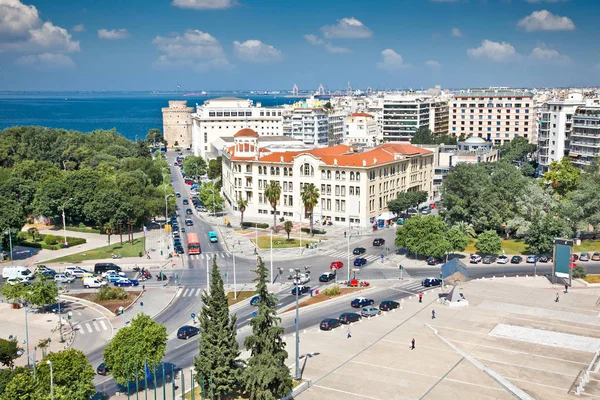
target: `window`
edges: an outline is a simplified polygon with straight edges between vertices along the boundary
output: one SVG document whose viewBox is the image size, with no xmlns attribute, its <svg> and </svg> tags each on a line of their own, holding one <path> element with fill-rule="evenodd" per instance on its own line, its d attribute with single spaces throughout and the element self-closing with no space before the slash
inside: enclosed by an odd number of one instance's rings
<svg viewBox="0 0 600 400">
<path fill-rule="evenodd" d="M 314 169 L 310 164 L 306 163 L 301 167 L 301 174 L 304 176 L 314 176 Z"/>
<path fill-rule="evenodd" d="M 279 177 L 280 173 L 280 168 L 278 167 L 276 167 L 276 175 L 278 175 Z"/>
<path fill-rule="evenodd" d="M 350 175 L 350 179 L 352 182 L 355 178 L 355 173 L 351 171 L 349 177 Z"/>
<path fill-rule="evenodd" d="M 342 171 L 341 175 L 341 179 L 344 180 L 346 179 L 346 172 L 344 171 Z"/>
<path fill-rule="evenodd" d="M 275 175 L 275 168 L 273 167 L 270 168 L 270 173 L 271 175 Z"/>
<path fill-rule="evenodd" d="M 336 171 L 335 174 L 335 178 L 336 180 L 340 180 L 340 175 L 341 177 L 340 171 Z"/>
</svg>

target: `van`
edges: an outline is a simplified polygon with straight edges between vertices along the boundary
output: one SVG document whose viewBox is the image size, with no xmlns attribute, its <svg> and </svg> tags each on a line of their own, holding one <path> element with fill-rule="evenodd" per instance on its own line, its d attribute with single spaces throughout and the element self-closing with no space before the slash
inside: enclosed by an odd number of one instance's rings
<svg viewBox="0 0 600 400">
<path fill-rule="evenodd" d="M 32 273 L 28 268 L 21 266 L 8 266 L 3 269 L 2 274 L 3 279 L 15 278 L 23 280 L 30 280 L 34 279 L 34 275 Z"/>
<path fill-rule="evenodd" d="M 219 240 L 217 234 L 215 233 L 217 232 L 212 231 L 208 232 L 208 237 L 210 242 L 213 243 L 217 243 Z"/>
<path fill-rule="evenodd" d="M 107 285 L 107 281 L 101 281 L 94 277 L 86 277 L 84 278 L 83 279 L 83 286 L 86 288 L 98 288 Z"/>
<path fill-rule="evenodd" d="M 97 275 L 110 270 L 121 272 L 121 268 L 115 264 L 113 263 L 96 263 L 94 267 L 94 273 Z"/>
</svg>

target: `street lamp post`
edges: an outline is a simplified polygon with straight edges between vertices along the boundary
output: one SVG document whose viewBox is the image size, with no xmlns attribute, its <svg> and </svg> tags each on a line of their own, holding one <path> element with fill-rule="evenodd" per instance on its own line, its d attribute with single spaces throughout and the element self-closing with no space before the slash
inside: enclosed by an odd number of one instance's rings
<svg viewBox="0 0 600 400">
<path fill-rule="evenodd" d="M 296 213 L 299 215 L 300 231 L 300 248 L 302 252 L 302 213 L 300 212 L 293 212 Z"/>
<path fill-rule="evenodd" d="M 31 360 L 33 365 L 34 379 L 35 381 L 36 375 L 36 365 L 35 360 L 32 361 L 31 358 L 29 351 L 28 327 L 28 313 L 34 310 L 30 308 L 25 310 L 26 333 L 26 351 L 28 367 L 30 363 Z"/>
<path fill-rule="evenodd" d="M 53 366 L 51 361 L 49 360 L 48 359 L 46 363 L 49 365 L 50 369 L 50 396 L 51 400 L 54 400 L 53 383 Z"/>
<path fill-rule="evenodd" d="M 63 227 L 63 231 L 64 241 L 65 247 L 68 247 L 68 243 L 66 233 L 66 219 L 65 212 L 66 204 L 70 201 L 74 199 L 70 198 L 64 202 L 62 208 L 62 215 Z"/>
<path fill-rule="evenodd" d="M 60 296 L 60 292 L 58 292 L 58 306 L 59 324 L 60 338 L 61 344 L 64 340 L 63 336 L 62 323 L 61 311 Z"/>
<path fill-rule="evenodd" d="M 273 238 L 272 234 L 273 232 L 271 228 L 270 233 L 270 279 L 271 285 L 273 282 L 273 242 Z"/>
<path fill-rule="evenodd" d="M 10 229 L 7 232 L 9 236 L 9 241 L 10 257 L 11 263 L 13 260 L 13 254 L 12 239 L 12 235 Z"/>
<path fill-rule="evenodd" d="M 295 380 L 299 381 L 301 378 L 300 374 L 299 359 L 299 278 L 300 268 L 290 269 L 289 271 L 295 274 L 295 278 L 296 287 L 295 285 L 296 297 L 296 310 L 295 325 L 296 346 L 295 369 Z"/>
<path fill-rule="evenodd" d="M 351 234 L 349 232 L 347 235 L 347 257 L 348 281 L 348 285 L 350 281 L 350 246 L 349 248 Z"/>
<path fill-rule="evenodd" d="M 236 278 L 236 270 L 235 251 L 235 242 L 232 247 L 233 267 L 233 277 L 234 295 L 234 299 L 237 299 L 237 295 Z"/>
<path fill-rule="evenodd" d="M 215 198 L 215 194 L 214 189 L 210 189 L 213 195 L 213 216 L 216 217 L 216 213 Z"/>
<path fill-rule="evenodd" d="M 173 194 L 168 194 L 170 195 L 165 195 L 165 223 L 164 227 L 166 232 L 168 220 L 168 202 L 167 202 L 169 197 L 174 196 Z M 165 247 L 165 253 L 167 249 Z M 165 245 L 166 247 L 166 242 Z"/>
</svg>

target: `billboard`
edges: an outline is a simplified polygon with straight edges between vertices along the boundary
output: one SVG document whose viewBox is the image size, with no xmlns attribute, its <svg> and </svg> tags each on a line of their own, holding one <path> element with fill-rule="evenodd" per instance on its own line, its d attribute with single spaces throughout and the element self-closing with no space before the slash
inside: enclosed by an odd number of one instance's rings
<svg viewBox="0 0 600 400">
<path fill-rule="evenodd" d="M 573 244 L 573 240 L 565 239 L 555 239 L 554 244 L 554 259 L 553 282 L 556 283 L 556 278 L 568 279 L 570 284 L 571 277 L 571 273 Z"/>
</svg>

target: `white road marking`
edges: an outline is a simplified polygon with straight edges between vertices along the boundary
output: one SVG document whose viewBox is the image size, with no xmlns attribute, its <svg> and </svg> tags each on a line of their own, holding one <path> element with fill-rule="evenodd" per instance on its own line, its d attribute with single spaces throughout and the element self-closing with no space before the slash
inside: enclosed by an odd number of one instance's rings
<svg viewBox="0 0 600 400">
<path fill-rule="evenodd" d="M 367 399 L 376 400 L 381 400 L 378 398 L 372 397 L 364 395 L 361 395 L 354 393 L 338 389 L 330 388 L 325 386 L 317 385 L 312 385 L 315 387 L 336 392 L 363 398 Z"/>
<path fill-rule="evenodd" d="M 183 292 L 183 297 L 187 297 L 190 290 L 189 288 L 186 288 L 184 294 Z"/>
<path fill-rule="evenodd" d="M 176 294 L 176 297 L 180 297 L 181 294 L 183 290 L 183 288 L 179 288 Z"/>
<path fill-rule="evenodd" d="M 88 323 L 85 324 L 85 325 L 89 333 L 93 333 L 93 330 L 90 324 Z"/>
<path fill-rule="evenodd" d="M 100 320 L 99 322 L 102 327 L 104 331 L 108 330 L 108 329 L 104 321 L 105 320 Z"/>
<path fill-rule="evenodd" d="M 96 331 L 100 331 L 100 326 L 96 323 L 98 322 L 94 321 L 92 323 Z"/>
<path fill-rule="evenodd" d="M 198 297 L 200 295 L 201 289 L 202 288 L 198 288 L 196 292 L 196 295 L 194 296 Z"/>
</svg>

